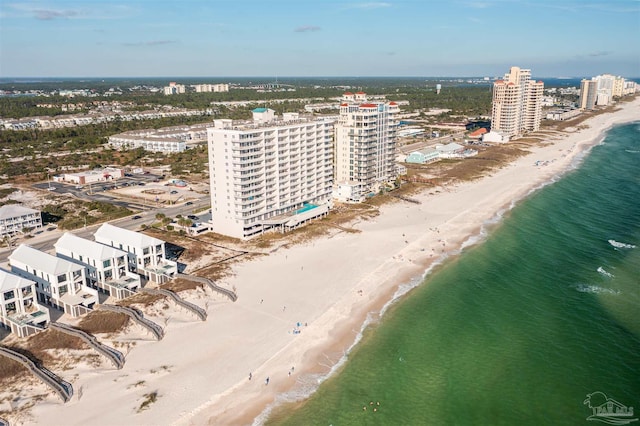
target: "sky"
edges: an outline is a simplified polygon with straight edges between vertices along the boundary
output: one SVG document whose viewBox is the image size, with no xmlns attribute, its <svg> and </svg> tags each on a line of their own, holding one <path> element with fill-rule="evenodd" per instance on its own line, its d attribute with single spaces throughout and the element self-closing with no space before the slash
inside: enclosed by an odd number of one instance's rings
<svg viewBox="0 0 640 426">
<path fill-rule="evenodd" d="M 397 0 L 375 1 L 325 0 L 160 0 L 24 1 L 0 0 L 0 77 L 162 77 L 341 76 L 501 76 L 513 65 L 531 69 L 533 77 L 580 77 L 609 73 L 626 77 L 640 77 L 640 0 Z"/>
</svg>

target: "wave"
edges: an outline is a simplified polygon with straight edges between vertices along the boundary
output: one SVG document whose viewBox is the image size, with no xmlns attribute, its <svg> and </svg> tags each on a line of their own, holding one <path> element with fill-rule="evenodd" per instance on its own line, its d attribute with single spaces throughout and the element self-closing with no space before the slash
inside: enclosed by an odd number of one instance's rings
<svg viewBox="0 0 640 426">
<path fill-rule="evenodd" d="M 630 153 L 640 153 L 640 151 L 638 150 L 633 150 L 625 149 L 625 152 Z"/>
<path fill-rule="evenodd" d="M 612 239 L 608 240 L 609 244 L 616 248 L 620 248 L 631 249 L 636 248 L 636 245 L 619 242 Z"/>
<path fill-rule="evenodd" d="M 618 295 L 621 293 L 619 290 L 615 290 L 601 287 L 596 285 L 578 284 L 572 287 L 579 292 L 585 293 L 598 294 L 607 294 Z"/>
<path fill-rule="evenodd" d="M 610 278 L 613 278 L 614 276 L 614 275 L 608 272 L 602 267 L 601 266 L 597 268 L 597 272 L 601 274 Z"/>
</svg>

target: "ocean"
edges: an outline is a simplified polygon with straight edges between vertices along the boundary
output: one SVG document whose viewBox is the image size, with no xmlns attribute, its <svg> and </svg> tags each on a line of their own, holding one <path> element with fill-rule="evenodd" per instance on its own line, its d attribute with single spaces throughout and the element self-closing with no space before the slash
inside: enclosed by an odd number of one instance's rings
<svg viewBox="0 0 640 426">
<path fill-rule="evenodd" d="M 392 305 L 380 321 L 366 328 L 361 342 L 350 352 L 342 368 L 322 383 L 307 401 L 275 408 L 266 424 L 274 425 L 571 425 L 592 423 L 586 419 L 594 414 L 593 407 L 607 401 L 637 408 L 633 418 L 640 418 L 640 121 L 612 128 L 600 144 L 594 147 L 576 168 L 523 200 L 488 229 L 488 237 L 449 260 L 426 277 L 423 282 Z"/>
</svg>

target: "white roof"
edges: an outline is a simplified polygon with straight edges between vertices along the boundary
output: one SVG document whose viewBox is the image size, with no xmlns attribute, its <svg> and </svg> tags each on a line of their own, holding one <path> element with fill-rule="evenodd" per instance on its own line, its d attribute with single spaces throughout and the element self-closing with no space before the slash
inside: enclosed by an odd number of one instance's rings
<svg viewBox="0 0 640 426">
<path fill-rule="evenodd" d="M 33 285 L 34 283 L 33 281 L 29 280 L 12 273 L 0 269 L 0 292 L 3 292 L 11 290 L 18 289 Z"/>
<path fill-rule="evenodd" d="M 14 260 L 29 266 L 39 271 L 55 276 L 74 271 L 82 270 L 84 267 L 41 251 L 27 245 L 21 244 L 9 257 L 10 264 L 13 264 Z"/>
<path fill-rule="evenodd" d="M 67 232 L 57 240 L 54 246 L 57 252 L 61 249 L 65 249 L 71 252 L 80 254 L 90 259 L 103 260 L 112 259 L 118 257 L 126 256 L 128 254 L 125 251 L 103 244 L 85 239 L 71 233 Z"/>
<path fill-rule="evenodd" d="M 0 207 L 0 219 L 12 218 L 24 215 L 38 213 L 40 211 L 29 208 L 23 206 L 18 204 L 9 204 Z"/>
<path fill-rule="evenodd" d="M 456 143 L 452 143 L 439 147 L 435 148 L 441 152 L 451 152 L 459 150 L 464 148 L 463 146 Z"/>
<path fill-rule="evenodd" d="M 164 241 L 146 235 L 141 233 L 117 227 L 105 222 L 96 232 L 94 236 L 97 241 L 112 241 L 115 243 L 122 244 L 123 246 L 137 247 L 141 248 L 163 244 Z"/>
</svg>

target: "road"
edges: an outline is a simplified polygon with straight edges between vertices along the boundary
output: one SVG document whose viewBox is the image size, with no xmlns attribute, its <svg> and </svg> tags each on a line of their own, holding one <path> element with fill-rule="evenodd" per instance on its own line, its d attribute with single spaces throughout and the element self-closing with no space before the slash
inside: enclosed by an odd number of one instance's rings
<svg viewBox="0 0 640 426">
<path fill-rule="evenodd" d="M 208 211 L 210 204 L 210 200 L 208 197 L 188 203 L 166 207 L 150 209 L 137 214 L 114 220 L 108 222 L 111 224 L 126 229 L 138 231 L 143 224 L 149 225 L 156 221 L 156 214 L 163 213 L 168 217 L 197 215 L 199 223 L 208 221 L 211 217 Z M 48 231 L 45 225 L 45 230 L 29 239 L 23 239 L 18 243 L 24 243 L 42 251 L 48 251 L 53 249 L 53 245 L 65 231 L 54 229 Z M 97 229 L 102 224 L 97 224 L 71 231 L 76 235 L 93 241 L 93 235 Z M 15 247 L 15 243 L 10 250 L 5 244 L 0 250 L 0 263 L 5 263 L 9 255 Z M 113 203 L 113 199 L 107 197 L 111 203 Z M 206 212 L 197 214 L 196 212 L 201 212 L 204 210 Z M 132 219 L 137 216 L 141 217 L 138 219 Z M 68 185 L 62 185 L 67 189 Z"/>
</svg>

